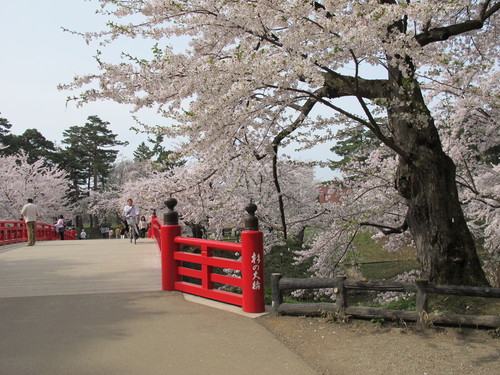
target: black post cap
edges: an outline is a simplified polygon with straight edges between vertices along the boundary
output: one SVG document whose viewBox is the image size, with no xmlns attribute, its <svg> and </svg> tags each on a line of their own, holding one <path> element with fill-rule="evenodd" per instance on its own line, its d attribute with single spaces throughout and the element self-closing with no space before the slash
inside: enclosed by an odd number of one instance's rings
<svg viewBox="0 0 500 375">
<path fill-rule="evenodd" d="M 245 229 L 248 231 L 258 231 L 259 229 L 258 219 L 255 215 L 256 209 L 257 211 L 257 207 L 252 201 L 245 207 L 245 211 L 249 214 L 245 221 Z"/>
<path fill-rule="evenodd" d="M 165 206 L 166 205 L 168 209 L 167 213 L 164 214 L 164 225 L 178 225 L 178 214 L 176 210 L 174 209 L 177 204 L 177 200 L 173 197 L 169 197 L 165 202 Z"/>
</svg>

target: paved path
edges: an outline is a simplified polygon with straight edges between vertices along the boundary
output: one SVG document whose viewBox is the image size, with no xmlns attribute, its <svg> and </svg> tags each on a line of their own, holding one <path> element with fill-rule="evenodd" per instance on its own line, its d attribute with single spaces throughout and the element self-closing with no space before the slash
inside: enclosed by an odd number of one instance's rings
<svg viewBox="0 0 500 375">
<path fill-rule="evenodd" d="M 60 295 L 119 292 L 134 291 L 161 291 L 161 284 L 160 261 L 156 245 L 152 239 L 140 239 L 136 245 L 132 244 L 127 239 L 101 239 L 103 240 L 38 241 L 35 246 L 29 247 L 23 244 L 0 246 L 0 297 L 14 297 Z"/>
<path fill-rule="evenodd" d="M 125 240 L 90 240 L 39 242 L 33 247 L 14 245 L 0 248 L 0 375 L 102 375 L 237 374 L 269 374 L 306 375 L 315 373 L 303 360 L 290 351 L 255 320 L 233 312 L 240 309 L 222 304 L 208 302 L 211 306 L 190 302 L 181 293 L 160 291 L 159 258 L 155 244 L 149 240 L 140 240 L 137 245 L 131 245 Z"/>
</svg>

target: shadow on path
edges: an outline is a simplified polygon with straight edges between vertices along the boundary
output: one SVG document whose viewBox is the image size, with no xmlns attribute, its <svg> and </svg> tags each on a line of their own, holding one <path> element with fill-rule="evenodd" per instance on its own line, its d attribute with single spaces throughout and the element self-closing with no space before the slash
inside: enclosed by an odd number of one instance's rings
<svg viewBox="0 0 500 375">
<path fill-rule="evenodd" d="M 146 292 L 11 298 L 2 298 L 0 303 L 0 375 L 23 375 L 144 374 L 271 374 L 316 374 L 303 360 L 290 351 L 260 324 L 249 318 L 185 301 L 181 293 L 174 292 Z"/>
</svg>

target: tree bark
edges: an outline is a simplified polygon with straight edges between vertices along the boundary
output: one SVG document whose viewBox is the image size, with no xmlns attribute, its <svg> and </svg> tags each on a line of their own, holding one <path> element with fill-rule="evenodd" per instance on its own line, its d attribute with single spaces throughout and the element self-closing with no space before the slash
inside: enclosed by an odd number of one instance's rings
<svg viewBox="0 0 500 375">
<path fill-rule="evenodd" d="M 416 80 L 410 78 L 413 72 L 404 74 L 396 68 L 392 68 L 389 72 L 391 91 L 390 105 L 388 109 L 390 130 L 395 143 L 406 152 L 407 158 L 400 158 L 395 179 L 396 190 L 406 199 L 408 207 L 407 222 L 417 247 L 418 259 L 422 267 L 423 277 L 434 283 L 460 285 L 488 285 L 477 254 L 475 243 L 464 217 L 458 195 L 455 172 L 456 168 L 454 162 L 444 153 L 434 121 L 425 103 L 419 86 Z"/>
<path fill-rule="evenodd" d="M 294 239 L 298 245 L 302 246 L 304 243 L 305 234 L 306 226 L 303 226 L 300 230 L 294 237 Z"/>
<path fill-rule="evenodd" d="M 438 150 L 434 150 L 424 144 L 418 147 L 421 152 L 410 165 L 400 162 L 396 175 L 396 187 L 401 195 L 406 199 L 409 208 L 407 217 L 408 225 L 416 244 L 419 259 L 424 273 L 423 277 L 440 284 L 465 285 L 488 285 L 477 255 L 474 240 L 467 226 L 458 198 L 455 180 L 455 165 L 449 157 Z"/>
</svg>

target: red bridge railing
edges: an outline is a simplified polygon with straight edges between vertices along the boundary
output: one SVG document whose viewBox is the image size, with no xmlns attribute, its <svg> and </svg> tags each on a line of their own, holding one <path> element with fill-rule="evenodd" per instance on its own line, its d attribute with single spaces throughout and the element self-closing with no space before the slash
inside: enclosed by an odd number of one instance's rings
<svg viewBox="0 0 500 375">
<path fill-rule="evenodd" d="M 258 229 L 258 221 L 254 214 L 257 208 L 253 203 L 246 207 L 249 217 L 245 222 L 246 231 L 241 232 L 241 243 L 224 242 L 185 237 L 181 237 L 181 228 L 178 224 L 178 215 L 174 208 L 177 202 L 174 198 L 169 198 L 166 203 L 169 210 L 164 217 L 164 224 L 157 216 L 152 217 L 151 236 L 155 238 L 160 250 L 162 267 L 162 289 L 168 291 L 180 291 L 219 301 L 241 306 L 244 312 L 253 313 L 265 312 L 264 290 L 263 234 Z M 240 259 L 233 259 L 217 256 L 226 252 L 233 253 Z M 229 291 L 220 289 L 217 285 L 231 286 L 239 291 Z M 185 251 L 185 247 L 194 247 L 200 250 L 196 253 Z"/>
<path fill-rule="evenodd" d="M 22 221 L 0 221 L 0 245 L 24 242 L 26 242 L 28 237 L 27 234 L 27 228 L 25 222 L 21 220 Z M 37 241 L 55 240 L 60 239 L 60 237 L 54 225 L 37 222 L 35 232 Z M 64 235 L 66 240 L 72 240 L 76 239 L 76 232 L 73 230 L 66 230 Z"/>
</svg>

